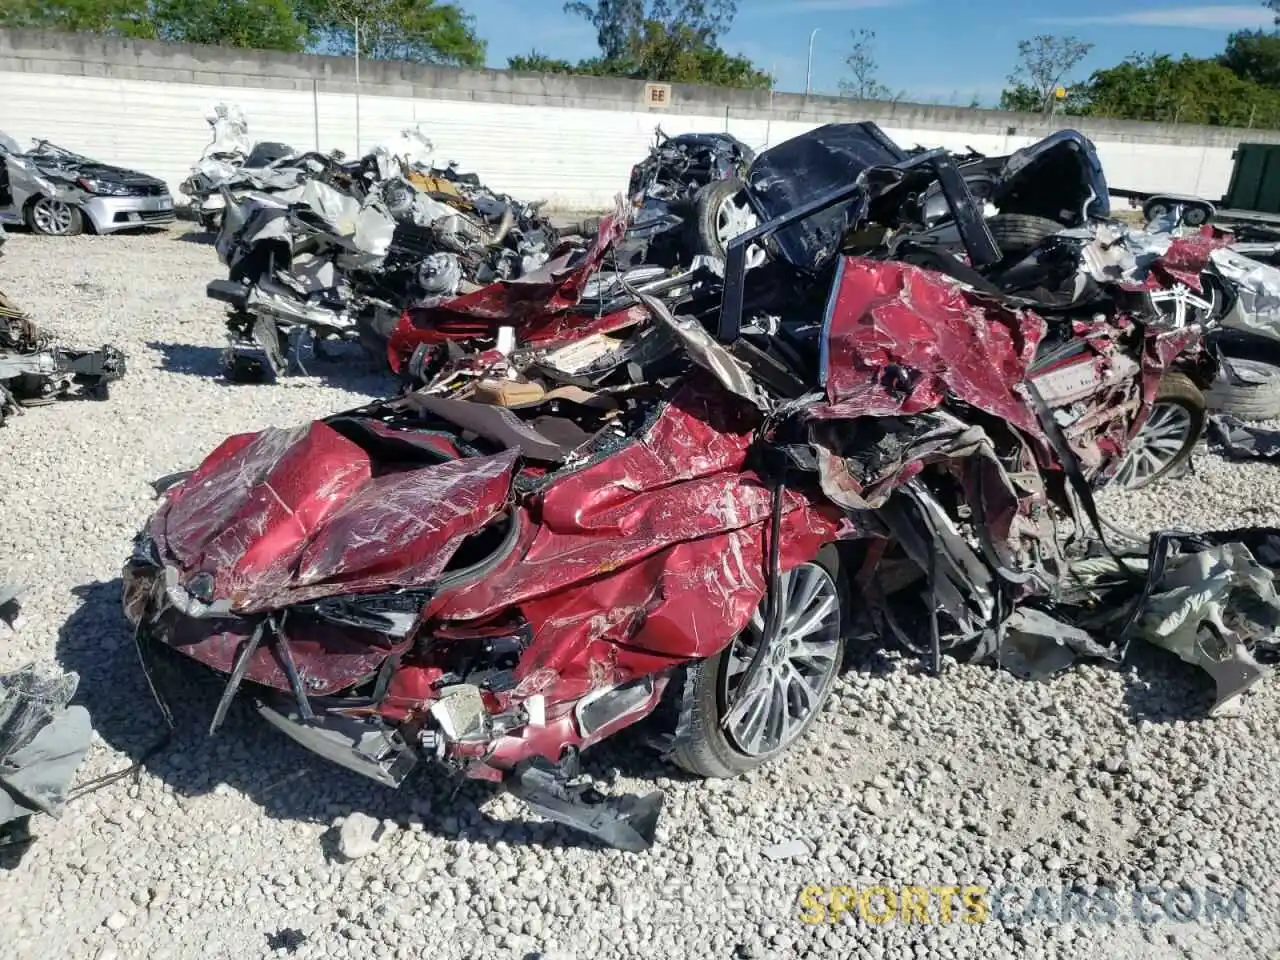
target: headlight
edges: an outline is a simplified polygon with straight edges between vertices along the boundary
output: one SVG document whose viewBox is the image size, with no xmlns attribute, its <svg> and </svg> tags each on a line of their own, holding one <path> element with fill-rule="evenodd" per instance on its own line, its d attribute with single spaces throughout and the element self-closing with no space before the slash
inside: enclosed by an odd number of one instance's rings
<svg viewBox="0 0 1280 960">
<path fill-rule="evenodd" d="M 422 608 L 431 598 L 431 590 L 410 589 L 397 593 L 366 595 L 347 595 L 322 599 L 311 605 L 311 610 L 320 618 L 331 623 L 381 633 L 397 639 L 407 636 L 415 626 Z"/>
<path fill-rule="evenodd" d="M 75 182 L 86 191 L 95 195 L 116 196 L 131 196 L 131 188 L 123 184 L 100 180 L 85 178 L 81 178 Z"/>
</svg>

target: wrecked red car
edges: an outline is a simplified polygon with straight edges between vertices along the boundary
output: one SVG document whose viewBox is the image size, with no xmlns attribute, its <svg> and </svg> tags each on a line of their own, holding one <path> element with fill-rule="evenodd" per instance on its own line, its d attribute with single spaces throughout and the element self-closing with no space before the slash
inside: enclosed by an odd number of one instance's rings
<svg viewBox="0 0 1280 960">
<path fill-rule="evenodd" d="M 1030 251 L 1004 254 L 945 150 L 907 156 L 870 123 L 825 128 L 760 155 L 751 171 L 760 226 L 731 241 L 726 261 L 659 276 L 609 264 L 625 223 L 608 222 L 593 248 L 552 262 L 541 277 L 499 285 L 405 318 L 391 349 L 402 367 L 415 363 L 426 384 L 401 396 L 300 426 L 229 437 L 195 471 L 168 489 L 124 569 L 124 609 L 140 631 L 228 677 L 214 729 L 238 690 L 253 694 L 266 718 L 318 753 L 393 786 L 424 758 L 506 786 L 542 813 L 630 850 L 649 844 L 662 797 L 607 798 L 572 784 L 578 752 L 647 717 L 677 764 L 706 777 L 735 776 L 787 750 L 823 708 L 852 636 L 893 639 L 933 656 L 968 648 L 971 658 L 998 657 L 1015 610 L 1023 659 L 1029 633 L 1092 656 L 1118 655 L 1047 602 L 1064 597 L 1072 559 L 1097 546 L 1092 488 L 1128 468 L 1149 481 L 1189 454 L 1204 420 L 1199 388 L 1213 375 L 1195 322 L 1169 320 L 1140 285 L 1084 282 L 1089 238 L 1047 235 Z M 1146 446 L 1169 454 L 1134 467 L 1135 441 L 1154 408 L 1182 425 Z M 919 200 L 937 187 L 950 215 L 921 223 Z M 1006 213 L 1047 206 L 1022 180 Z M 810 177 L 808 198 L 795 195 L 796 156 Z"/>
</svg>

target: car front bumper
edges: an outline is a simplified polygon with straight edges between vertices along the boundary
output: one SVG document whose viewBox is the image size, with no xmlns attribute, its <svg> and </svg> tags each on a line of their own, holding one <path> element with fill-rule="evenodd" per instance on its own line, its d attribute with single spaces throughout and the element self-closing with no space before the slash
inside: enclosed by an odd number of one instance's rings
<svg viewBox="0 0 1280 960">
<path fill-rule="evenodd" d="M 94 196 L 82 203 L 81 208 L 85 216 L 91 221 L 94 231 L 99 234 L 106 234 L 128 229 L 150 226 L 162 226 L 175 222 L 173 198 L 166 194 L 161 196 L 141 197 L 110 197 Z"/>
<path fill-rule="evenodd" d="M 292 711 L 260 700 L 256 705 L 263 718 L 308 750 L 340 766 L 390 787 L 399 787 L 418 760 L 414 752 L 395 731 L 378 719 L 359 719 L 332 714 L 305 720 Z"/>
</svg>

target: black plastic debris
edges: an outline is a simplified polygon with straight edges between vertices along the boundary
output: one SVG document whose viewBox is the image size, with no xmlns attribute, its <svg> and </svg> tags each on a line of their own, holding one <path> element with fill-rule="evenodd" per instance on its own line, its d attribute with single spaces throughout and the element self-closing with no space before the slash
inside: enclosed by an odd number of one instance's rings
<svg viewBox="0 0 1280 960">
<path fill-rule="evenodd" d="M 307 942 L 307 935 L 298 928 L 283 928 L 278 931 L 266 934 L 268 948 L 273 951 L 283 950 L 290 954 L 296 953 L 297 949 Z"/>
</svg>

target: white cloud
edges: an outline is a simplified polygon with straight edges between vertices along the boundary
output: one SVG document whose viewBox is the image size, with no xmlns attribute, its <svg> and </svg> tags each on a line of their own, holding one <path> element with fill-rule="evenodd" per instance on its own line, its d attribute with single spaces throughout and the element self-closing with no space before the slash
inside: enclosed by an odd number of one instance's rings
<svg viewBox="0 0 1280 960">
<path fill-rule="evenodd" d="M 1207 5 L 1144 10 L 1092 16 L 1040 18 L 1038 22 L 1070 25 L 1100 25 L 1187 28 L 1223 31 L 1258 28 L 1272 25 L 1275 15 L 1260 4 Z"/>
</svg>

